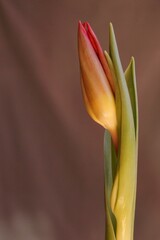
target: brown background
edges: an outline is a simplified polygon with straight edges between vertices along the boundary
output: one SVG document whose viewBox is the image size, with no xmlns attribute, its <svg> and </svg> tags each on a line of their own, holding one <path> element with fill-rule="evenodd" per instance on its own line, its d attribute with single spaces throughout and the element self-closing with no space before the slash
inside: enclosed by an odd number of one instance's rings
<svg viewBox="0 0 160 240">
<path fill-rule="evenodd" d="M 135 232 L 135 240 L 159 240 L 160 220 L 160 161 L 159 157 L 160 129 L 160 113 L 159 108 L 160 96 L 160 0 L 101 0 L 80 0 L 56 0 L 0 0 L 0 240 L 9 240 L 104 240 L 104 207 L 103 184 L 103 129 L 93 122 L 87 115 L 83 105 L 80 89 L 77 50 L 77 23 L 79 19 L 89 21 L 101 41 L 103 48 L 108 49 L 108 23 L 112 21 L 115 29 L 123 65 L 125 69 L 131 56 L 135 56 L 136 62 L 140 117 L 139 167 L 138 176 L 138 187 Z"/>
</svg>

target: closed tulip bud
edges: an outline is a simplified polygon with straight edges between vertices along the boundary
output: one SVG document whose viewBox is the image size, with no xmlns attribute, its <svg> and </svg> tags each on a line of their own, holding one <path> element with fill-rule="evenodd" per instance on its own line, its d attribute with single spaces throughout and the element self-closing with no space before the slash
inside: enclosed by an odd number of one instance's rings
<svg viewBox="0 0 160 240">
<path fill-rule="evenodd" d="M 88 23 L 83 23 L 79 22 L 78 35 L 78 46 L 79 58 L 81 74 L 81 83 L 83 96 L 86 108 L 88 112 L 92 119 L 101 125 L 106 129 L 108 129 L 112 137 L 112 139 L 117 150 L 118 141 L 117 138 L 117 121 L 115 101 L 114 94 L 114 84 L 112 78 L 111 73 L 104 55 L 101 47 L 93 31 Z"/>
</svg>

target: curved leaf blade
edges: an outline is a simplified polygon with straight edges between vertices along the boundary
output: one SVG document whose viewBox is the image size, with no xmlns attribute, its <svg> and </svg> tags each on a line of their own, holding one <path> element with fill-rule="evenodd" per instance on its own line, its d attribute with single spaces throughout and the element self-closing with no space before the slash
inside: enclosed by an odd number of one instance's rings
<svg viewBox="0 0 160 240">
<path fill-rule="evenodd" d="M 118 166 L 117 170 L 118 182 L 117 196 L 114 207 L 113 211 L 116 217 L 117 225 L 116 235 L 117 239 L 129 240 L 133 239 L 133 221 L 134 223 L 133 214 L 135 196 L 137 168 L 136 160 L 137 156 L 136 151 L 135 130 L 133 114 L 131 102 L 126 81 L 124 74 L 119 56 L 119 54 L 115 36 L 112 24 L 110 24 L 110 53 L 119 87 L 121 102 L 121 107 L 120 136 L 119 152 L 118 161 Z"/>
</svg>

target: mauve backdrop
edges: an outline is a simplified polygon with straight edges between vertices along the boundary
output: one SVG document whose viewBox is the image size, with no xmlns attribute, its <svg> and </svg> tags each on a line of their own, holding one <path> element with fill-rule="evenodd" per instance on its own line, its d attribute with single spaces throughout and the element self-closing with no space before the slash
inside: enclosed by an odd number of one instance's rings
<svg viewBox="0 0 160 240">
<path fill-rule="evenodd" d="M 125 69 L 132 55 L 136 57 L 136 63 L 140 118 L 140 132 L 138 186 L 135 231 L 135 240 L 159 240 L 160 218 L 160 156 L 160 112 L 159 108 L 160 98 L 160 1 L 156 0 L 104 0 L 100 1 L 96 0 L 45 0 L 0 0 L 0 240 L 104 240 L 105 217 L 104 211 L 103 174 L 103 129 L 92 121 L 88 116 L 84 108 L 80 88 L 78 59 L 77 52 L 77 23 L 79 19 L 89 21 L 101 42 L 103 47 L 108 50 L 108 29 L 109 21 L 113 22 L 118 42 L 121 58 Z"/>
</svg>

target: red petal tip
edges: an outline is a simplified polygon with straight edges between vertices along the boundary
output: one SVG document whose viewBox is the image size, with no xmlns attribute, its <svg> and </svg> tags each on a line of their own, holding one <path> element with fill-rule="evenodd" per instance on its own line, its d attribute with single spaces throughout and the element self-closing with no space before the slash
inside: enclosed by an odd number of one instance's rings
<svg viewBox="0 0 160 240">
<path fill-rule="evenodd" d="M 85 23 L 82 23 L 79 19 L 78 25 L 79 29 L 79 32 L 83 32 L 86 36 L 87 34 L 86 30 L 84 24 Z"/>
</svg>

